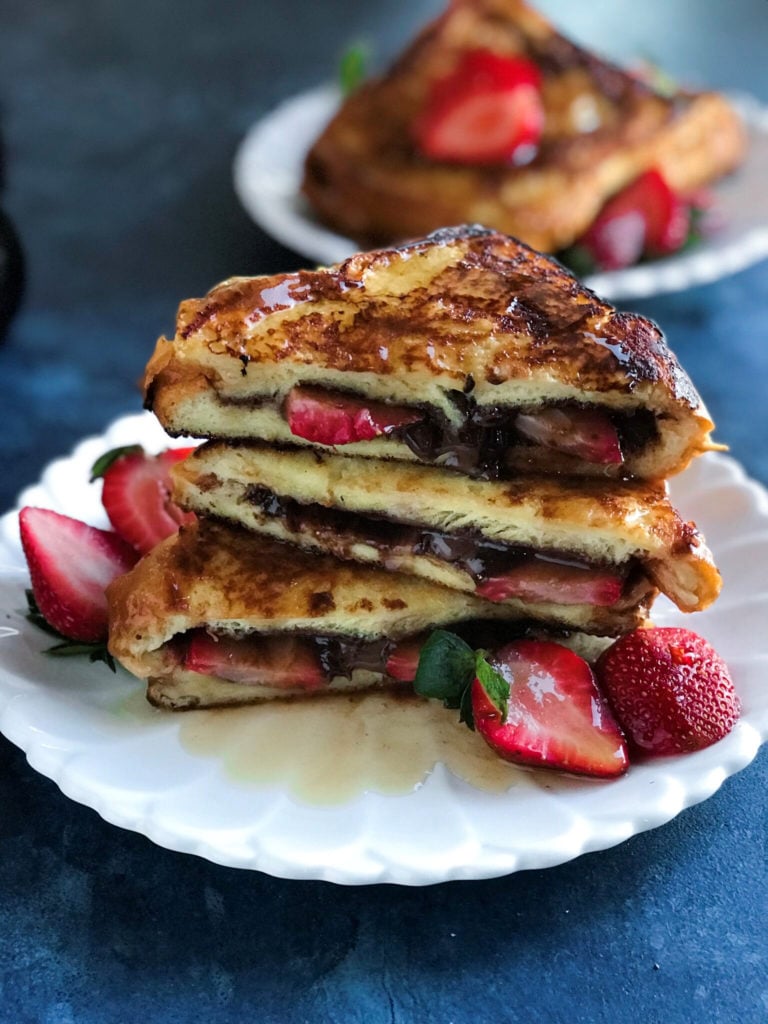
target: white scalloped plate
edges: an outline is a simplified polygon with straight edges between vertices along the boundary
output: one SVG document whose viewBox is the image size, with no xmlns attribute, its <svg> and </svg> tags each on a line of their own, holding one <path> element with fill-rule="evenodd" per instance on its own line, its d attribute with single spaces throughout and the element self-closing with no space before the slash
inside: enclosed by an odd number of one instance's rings
<svg viewBox="0 0 768 1024">
<path fill-rule="evenodd" d="M 355 242 L 319 224 L 300 192 L 303 163 L 308 149 L 336 109 L 340 98 L 337 89 L 327 86 L 308 90 L 280 104 L 251 128 L 239 146 L 234 163 L 234 189 L 253 220 L 280 242 L 320 264 L 338 263 L 359 249 Z M 687 252 L 623 270 L 590 275 L 584 282 L 606 300 L 641 298 L 712 282 L 742 270 L 768 256 L 768 134 L 768 110 L 751 96 L 732 96 L 750 129 L 750 149 L 747 161 L 737 174 L 717 186 L 718 203 L 724 223 L 722 230 Z"/>
<path fill-rule="evenodd" d="M 156 711 L 144 702 L 142 685 L 122 671 L 115 675 L 82 659 L 55 660 L 42 653 L 51 639 L 27 622 L 23 614 L 27 576 L 19 544 L 16 511 L 0 519 L 0 730 L 26 753 L 32 767 L 54 780 L 66 795 L 94 809 L 108 821 L 146 835 L 160 845 L 234 867 L 258 869 L 281 877 L 319 879 L 351 884 L 386 882 L 419 885 L 454 879 L 476 879 L 563 863 L 585 852 L 609 848 L 635 834 L 660 825 L 715 792 L 727 777 L 748 765 L 768 732 L 768 573 L 768 494 L 727 457 L 707 454 L 672 484 L 672 495 L 685 517 L 695 518 L 706 533 L 724 575 L 724 589 L 718 604 L 704 613 L 684 618 L 666 600 L 657 605 L 659 623 L 690 625 L 711 640 L 731 666 L 745 712 L 733 732 L 717 744 L 696 754 L 633 766 L 623 779 L 607 783 L 568 779 L 542 772 L 523 772 L 509 766 L 510 788 L 502 792 L 478 791 L 438 763 L 415 788 L 394 797 L 364 790 L 333 803 L 315 804 L 297 799 L 288 779 L 259 784 L 233 775 L 226 750 L 204 756 L 182 741 L 187 716 Z M 168 443 L 153 417 L 143 414 L 117 420 L 102 437 L 84 440 L 70 457 L 52 462 L 37 485 L 24 491 L 18 503 L 46 506 L 103 526 L 98 486 L 86 483 L 91 463 L 107 448 L 138 441 L 156 452 Z"/>
</svg>

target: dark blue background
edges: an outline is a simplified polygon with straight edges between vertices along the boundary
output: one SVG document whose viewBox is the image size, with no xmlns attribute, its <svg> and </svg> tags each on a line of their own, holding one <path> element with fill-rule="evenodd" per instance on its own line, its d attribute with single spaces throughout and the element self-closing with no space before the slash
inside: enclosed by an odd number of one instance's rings
<svg viewBox="0 0 768 1024">
<path fill-rule="evenodd" d="M 106 824 L 31 770 L 17 748 L 0 738 L 0 1021 L 56 1024 L 167 1021 L 513 1022 L 584 1024 L 764 1021 L 768 1018 L 766 807 L 768 760 L 765 753 L 712 798 L 657 830 L 567 865 L 492 881 L 446 884 L 419 890 L 382 886 L 358 889 L 283 880 L 232 870 L 156 848 L 150 841 Z M 353 2 L 154 0 L 4 0 L 0 12 L 0 100 L 7 159 L 6 205 L 22 235 L 30 271 L 25 305 L 0 353 L 3 448 L 0 508 L 8 508 L 48 461 L 121 414 L 140 408 L 136 383 L 157 335 L 171 327 L 176 304 L 228 275 L 290 269 L 304 262 L 252 226 L 231 192 L 231 160 L 238 142 L 251 123 L 281 98 L 328 77 L 347 41 L 365 34 L 383 59 L 438 5 L 435 1 L 372 5 Z M 660 322 L 715 415 L 719 435 L 756 478 L 768 483 L 768 264 L 710 286 L 634 305 Z M 688 80 L 746 89 L 768 102 L 767 0 L 596 1 L 590 5 L 551 1 L 541 6 L 609 54 L 648 54 Z"/>
</svg>

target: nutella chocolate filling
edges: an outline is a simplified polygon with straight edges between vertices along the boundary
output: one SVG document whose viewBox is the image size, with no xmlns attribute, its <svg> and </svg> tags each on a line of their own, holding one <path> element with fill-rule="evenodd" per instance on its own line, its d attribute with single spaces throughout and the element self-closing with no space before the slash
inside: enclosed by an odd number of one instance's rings
<svg viewBox="0 0 768 1024">
<path fill-rule="evenodd" d="M 478 406 L 470 392 L 453 391 L 450 396 L 461 416 L 461 423 L 454 423 L 433 407 L 401 406 L 372 401 L 351 393 L 299 385 L 292 390 L 281 410 L 294 434 L 307 440 L 334 446 L 384 435 L 404 442 L 420 461 L 439 464 L 474 476 L 496 479 L 521 470 L 544 449 L 567 457 L 567 462 L 622 465 L 628 457 L 639 453 L 659 436 L 655 416 L 648 409 L 617 410 L 571 402 L 555 402 L 529 406 Z"/>
<path fill-rule="evenodd" d="M 638 453 L 658 436 L 655 418 L 649 410 L 641 409 L 630 412 L 601 409 L 587 410 L 591 415 L 600 417 L 599 429 L 606 443 L 594 445 L 572 443 L 576 431 L 567 429 L 585 414 L 585 408 L 575 403 L 554 403 L 537 407 L 477 406 L 471 401 L 471 397 L 456 393 L 465 413 L 463 424 L 458 428 L 432 411 L 419 423 L 403 427 L 400 437 L 418 458 L 426 462 L 439 462 L 444 466 L 491 479 L 502 477 L 524 461 L 526 452 L 543 445 L 587 462 L 624 462 L 627 457 Z M 549 432 L 550 441 L 537 440 L 535 435 L 524 428 L 523 420 L 546 416 L 553 412 L 562 413 L 563 430 Z M 616 454 L 605 457 L 612 443 Z"/>
<path fill-rule="evenodd" d="M 260 509 L 264 516 L 283 520 L 291 533 L 309 535 L 319 539 L 339 556 L 344 557 L 356 543 L 370 545 L 382 553 L 384 562 L 394 555 L 409 554 L 431 558 L 454 566 L 471 576 L 479 595 L 495 601 L 517 596 L 532 601 L 553 601 L 560 604 L 614 605 L 642 584 L 644 573 L 638 559 L 631 559 L 620 565 L 593 561 L 571 552 L 560 550 L 542 550 L 527 546 L 491 541 L 475 531 L 448 532 L 416 526 L 383 517 L 363 515 L 313 504 L 303 505 L 293 499 L 281 496 L 259 484 L 246 489 L 245 500 Z"/>
</svg>

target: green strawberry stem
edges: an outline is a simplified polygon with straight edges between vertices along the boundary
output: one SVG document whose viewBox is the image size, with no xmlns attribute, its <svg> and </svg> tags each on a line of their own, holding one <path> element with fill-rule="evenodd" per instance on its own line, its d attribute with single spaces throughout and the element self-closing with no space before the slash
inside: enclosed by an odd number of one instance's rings
<svg viewBox="0 0 768 1024">
<path fill-rule="evenodd" d="M 487 662 L 487 652 L 481 650 L 475 651 L 458 636 L 446 630 L 436 630 L 430 636 L 422 648 L 414 682 L 414 691 L 422 696 L 442 700 L 445 707 L 459 710 L 461 721 L 474 731 L 474 718 L 472 710 L 471 688 L 475 677 L 481 682 L 489 697 L 504 719 L 506 715 L 509 692 L 509 686 L 498 672 Z"/>
<path fill-rule="evenodd" d="M 357 89 L 365 79 L 370 56 L 370 48 L 365 42 L 356 42 L 345 50 L 340 59 L 338 73 L 339 82 L 343 96 L 348 95 Z"/>
<path fill-rule="evenodd" d="M 90 483 L 102 477 L 116 460 L 124 456 L 144 451 L 140 444 L 133 444 L 112 449 L 99 457 L 93 465 L 91 470 Z"/>
<path fill-rule="evenodd" d="M 27 588 L 26 593 L 28 608 L 25 618 L 34 625 L 59 641 L 46 649 L 43 652 L 53 657 L 88 656 L 90 662 L 102 662 L 108 666 L 112 672 L 116 672 L 116 664 L 105 643 L 86 643 L 69 639 L 65 637 L 46 620 L 39 609 L 32 590 Z"/>
</svg>

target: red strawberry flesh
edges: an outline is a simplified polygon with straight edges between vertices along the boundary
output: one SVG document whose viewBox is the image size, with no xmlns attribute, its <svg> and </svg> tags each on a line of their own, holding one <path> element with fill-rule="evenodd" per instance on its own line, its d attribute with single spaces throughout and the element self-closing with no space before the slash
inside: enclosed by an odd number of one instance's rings
<svg viewBox="0 0 768 1024">
<path fill-rule="evenodd" d="M 170 472 L 173 465 L 185 458 L 193 448 L 167 449 L 155 457 L 140 451 L 117 458 L 104 473 L 102 502 L 112 525 L 119 534 L 143 555 L 166 537 L 178 531 L 180 525 L 194 521 L 194 513 L 184 513 L 171 499 L 172 484 Z"/>
<path fill-rule="evenodd" d="M 627 210 L 604 210 L 590 228 L 580 243 L 588 250 L 597 268 L 609 271 L 623 269 L 639 262 L 645 250 L 647 231 L 647 222 L 641 209 L 629 209 Z"/>
<path fill-rule="evenodd" d="M 599 214 L 580 242 L 590 253 L 597 266 L 606 270 L 616 270 L 635 264 L 644 255 L 664 255 L 677 251 L 687 240 L 690 228 L 690 209 L 682 198 L 676 195 L 658 170 L 651 169 L 640 176 L 606 202 Z"/>
<path fill-rule="evenodd" d="M 540 445 L 557 450 L 594 464 L 619 464 L 623 462 L 623 456 L 616 427 L 605 413 L 598 410 L 576 408 L 572 409 L 560 409 L 550 408 L 531 413 L 519 413 L 515 419 L 515 427 L 526 438 Z"/>
<path fill-rule="evenodd" d="M 424 155 L 433 160 L 471 164 L 512 162 L 518 164 L 528 162 L 535 154 L 543 128 L 544 112 L 540 88 L 540 74 L 536 65 L 524 58 L 503 56 L 487 50 L 474 50 L 465 53 L 454 70 L 434 83 L 423 110 L 414 127 L 417 144 Z"/>
<path fill-rule="evenodd" d="M 634 755 L 649 757 L 680 754 L 704 748 L 724 737 L 732 729 L 740 714 L 740 703 L 726 664 L 706 640 L 689 630 L 675 626 L 635 630 L 617 641 L 601 655 L 595 668 L 601 685 L 627 735 Z"/>
<path fill-rule="evenodd" d="M 314 690 L 324 686 L 327 681 L 317 651 L 309 641 L 299 637 L 279 636 L 215 637 L 202 630 L 191 634 L 184 659 L 184 669 L 247 685 L 260 685 L 289 690 Z"/>
<path fill-rule="evenodd" d="M 534 602 L 553 602 L 566 605 L 585 604 L 596 606 L 609 606 L 616 603 L 622 595 L 624 584 L 624 576 L 609 570 L 586 568 L 537 556 L 521 563 L 505 574 L 492 577 L 479 583 L 476 588 L 477 594 L 487 600 L 498 602 L 513 598 Z"/>
<path fill-rule="evenodd" d="M 137 560 L 137 553 L 117 535 L 50 510 L 27 506 L 20 511 L 19 520 L 22 545 L 30 572 L 33 593 L 39 610 L 48 623 L 65 637 L 85 643 L 96 643 L 107 638 L 107 606 L 105 591 L 108 584 L 131 568 Z"/>
<path fill-rule="evenodd" d="M 385 670 L 388 676 L 402 682 L 412 682 L 416 675 L 422 643 L 421 641 L 402 641 L 392 650 L 387 660 Z"/>
<path fill-rule="evenodd" d="M 650 170 L 639 179 L 645 191 L 644 200 L 644 207 L 647 224 L 647 233 L 646 248 L 650 255 L 664 255 L 672 253 L 680 249 L 687 239 L 690 228 L 690 207 L 671 188 L 658 170 Z"/>
<path fill-rule="evenodd" d="M 610 778 L 621 775 L 629 767 L 625 740 L 606 702 L 598 690 L 593 673 L 587 662 L 565 647 L 549 641 L 521 640 L 504 647 L 489 660 L 509 685 L 509 705 L 505 720 L 477 678 L 472 685 L 472 702 L 476 729 L 499 756 L 514 763 L 559 770 L 571 774 Z"/>
<path fill-rule="evenodd" d="M 423 414 L 410 408 L 365 400 L 320 388 L 299 386 L 292 389 L 285 402 L 285 414 L 290 430 L 294 435 L 313 442 L 334 446 L 369 440 L 422 420 Z"/>
</svg>

